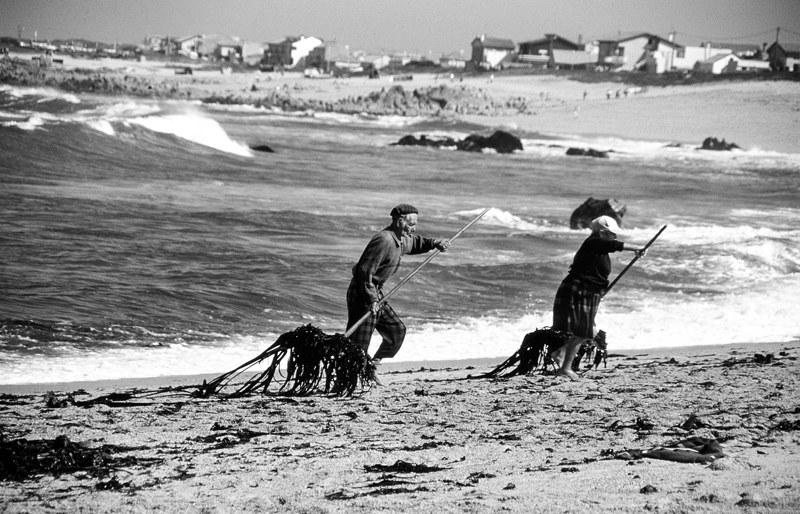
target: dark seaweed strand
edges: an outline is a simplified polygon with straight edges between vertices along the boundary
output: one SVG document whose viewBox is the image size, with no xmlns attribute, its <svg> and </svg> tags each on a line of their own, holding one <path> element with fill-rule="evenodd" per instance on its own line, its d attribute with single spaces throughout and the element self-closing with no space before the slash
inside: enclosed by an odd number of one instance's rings
<svg viewBox="0 0 800 514">
<path fill-rule="evenodd" d="M 569 333 L 546 327 L 526 335 L 519 349 L 510 357 L 492 370 L 484 374 L 475 376 L 470 378 L 504 378 L 529 374 L 539 368 L 544 368 L 546 356 L 550 350 L 558 347 L 565 343 L 570 336 Z"/>
</svg>

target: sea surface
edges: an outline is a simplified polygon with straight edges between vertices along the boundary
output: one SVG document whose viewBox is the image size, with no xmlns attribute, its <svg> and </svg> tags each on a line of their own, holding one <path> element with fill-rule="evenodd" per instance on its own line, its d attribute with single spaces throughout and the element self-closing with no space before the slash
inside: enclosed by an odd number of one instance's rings
<svg viewBox="0 0 800 514">
<path fill-rule="evenodd" d="M 553 296 L 587 230 L 570 230 L 569 214 L 589 197 L 614 198 L 627 205 L 624 240 L 641 246 L 666 224 L 664 233 L 603 300 L 596 323 L 607 332 L 610 350 L 748 342 L 780 342 L 800 339 L 800 142 L 795 154 L 751 149 L 728 152 L 698 151 L 698 141 L 625 140 L 510 130 L 523 140 L 524 151 L 509 155 L 390 145 L 406 134 L 461 138 L 472 133 L 491 134 L 491 117 L 484 126 L 443 119 L 299 113 L 196 103 L 66 94 L 52 90 L 0 86 L 0 384 L 10 384 L 225 372 L 260 353 L 281 334 L 309 322 L 330 333 L 345 331 L 345 295 L 352 267 L 372 234 L 389 224 L 389 210 L 399 202 L 413 203 L 420 211 L 419 234 L 448 238 L 487 207 L 488 213 L 398 291 L 390 302 L 408 325 L 407 339 L 395 361 L 428 361 L 511 356 L 527 332 L 550 325 Z M 608 159 L 565 156 L 568 146 L 613 150 Z M 407 256 L 389 288 L 425 258 Z M 613 254 L 614 277 L 633 255 Z M 270 146 L 274 154 L 250 150 L 261 143 Z"/>
</svg>

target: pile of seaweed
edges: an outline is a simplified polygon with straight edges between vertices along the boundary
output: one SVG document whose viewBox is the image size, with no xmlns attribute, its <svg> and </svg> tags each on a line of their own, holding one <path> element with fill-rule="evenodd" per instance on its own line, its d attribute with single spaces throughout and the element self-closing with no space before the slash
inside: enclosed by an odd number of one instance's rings
<svg viewBox="0 0 800 514">
<path fill-rule="evenodd" d="M 141 459 L 131 456 L 118 457 L 117 453 L 132 451 L 134 448 L 112 445 L 104 445 L 94 448 L 70 441 L 67 436 L 61 435 L 52 440 L 32 440 L 20 439 L 10 440 L 0 437 L 0 481 L 10 480 L 21 481 L 40 474 L 51 474 L 56 476 L 77 471 L 87 471 L 90 475 L 99 477 L 108 475 L 111 470 L 121 467 L 146 463 Z"/>
</svg>

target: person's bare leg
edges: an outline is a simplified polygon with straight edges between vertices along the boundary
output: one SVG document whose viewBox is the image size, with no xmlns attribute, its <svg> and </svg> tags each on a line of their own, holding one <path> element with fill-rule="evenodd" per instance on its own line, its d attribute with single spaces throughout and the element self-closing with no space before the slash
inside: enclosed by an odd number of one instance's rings
<svg viewBox="0 0 800 514">
<path fill-rule="evenodd" d="M 573 337 L 565 344 L 565 349 L 564 358 L 559 369 L 558 368 L 557 375 L 567 376 L 575 381 L 580 377 L 572 370 L 572 363 L 577 353 L 578 348 L 583 342 L 585 338 Z"/>
</svg>

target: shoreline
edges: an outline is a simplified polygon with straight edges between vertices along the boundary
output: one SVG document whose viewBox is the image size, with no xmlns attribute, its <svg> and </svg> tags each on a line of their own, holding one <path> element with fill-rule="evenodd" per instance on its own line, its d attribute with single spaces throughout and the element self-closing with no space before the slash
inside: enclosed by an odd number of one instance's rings
<svg viewBox="0 0 800 514">
<path fill-rule="evenodd" d="M 144 388 L 156 388 L 172 386 L 200 385 L 204 380 L 210 380 L 229 370 L 221 370 L 213 373 L 201 373 L 181 375 L 168 375 L 144 377 L 122 377 L 114 379 L 84 380 L 6 384 L 0 383 L 0 394 L 42 394 L 51 391 L 73 391 L 77 390 L 98 391 Z M 775 353 L 785 346 L 800 346 L 800 340 L 782 342 L 708 344 L 702 345 L 659 347 L 617 350 L 610 348 L 609 357 L 631 357 L 639 355 L 645 355 L 653 357 L 662 357 L 674 354 L 693 355 L 710 352 L 735 351 L 751 351 L 757 353 Z M 449 359 L 422 361 L 385 361 L 381 366 L 383 372 L 398 373 L 416 372 L 424 370 L 451 369 L 455 368 L 471 370 L 475 373 L 492 369 L 510 356 L 460 359 Z"/>
<path fill-rule="evenodd" d="M 527 74 L 469 75 L 450 76 L 446 73 L 414 73 L 410 80 L 396 81 L 394 77 L 309 78 L 298 72 L 224 72 L 199 68 L 190 75 L 176 75 L 174 63 L 77 59 L 65 58 L 61 67 L 36 68 L 18 56 L 0 62 L 0 83 L 25 87 L 44 86 L 71 92 L 161 100 L 186 100 L 250 106 L 294 112 L 320 112 L 453 118 L 493 128 L 594 137 L 601 136 L 700 145 L 706 137 L 723 138 L 747 149 L 800 153 L 800 144 L 794 136 L 800 129 L 800 81 L 783 79 L 720 81 L 643 87 L 626 84 L 610 73 L 607 81 L 583 82 L 559 75 Z"/>
<path fill-rule="evenodd" d="M 234 399 L 155 398 L 147 405 L 47 408 L 45 395 L 0 395 L 4 441 L 60 441 L 75 452 L 104 447 L 101 462 L 83 470 L 57 473 L 39 472 L 24 479 L 3 481 L 5 511 L 170 512 L 358 512 L 393 511 L 420 512 L 665 512 L 796 512 L 800 505 L 800 407 L 800 342 L 774 344 L 769 361 L 754 358 L 764 345 L 743 344 L 609 356 L 609 363 L 576 382 L 537 373 L 498 380 L 465 379 L 469 366 L 381 372 L 382 385 L 354 398 L 256 396 Z M 711 441 L 722 451 L 697 462 L 675 462 L 676 442 Z"/>
</svg>

